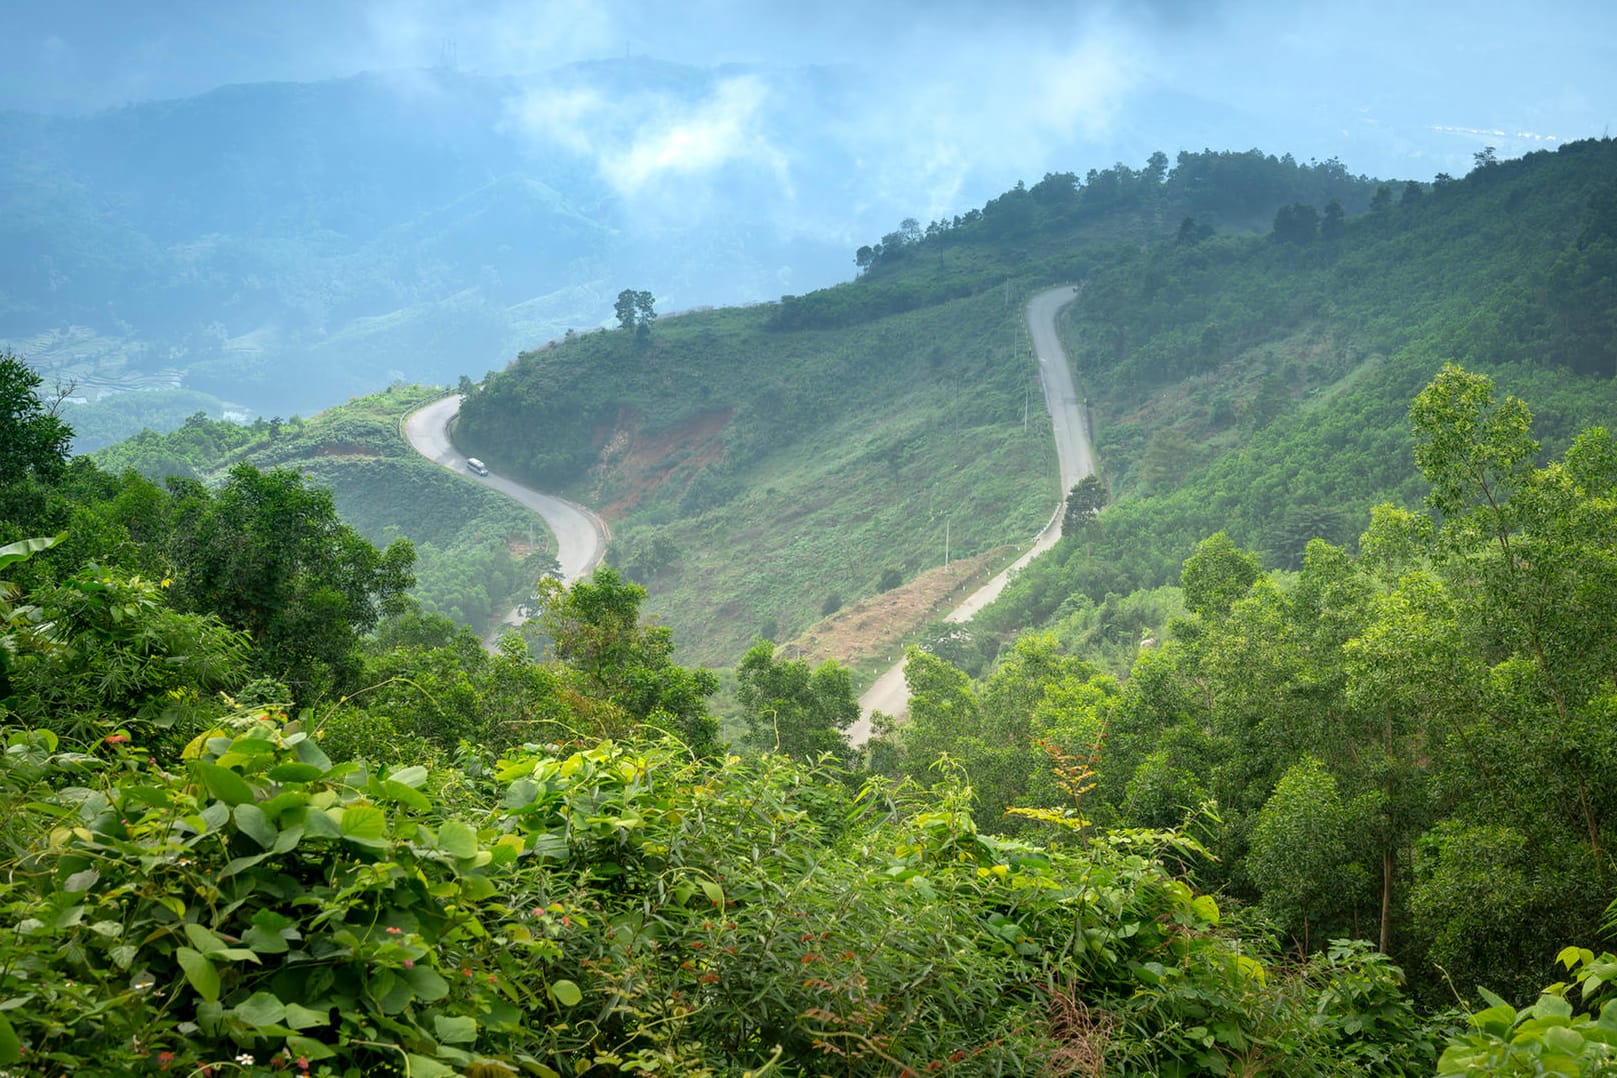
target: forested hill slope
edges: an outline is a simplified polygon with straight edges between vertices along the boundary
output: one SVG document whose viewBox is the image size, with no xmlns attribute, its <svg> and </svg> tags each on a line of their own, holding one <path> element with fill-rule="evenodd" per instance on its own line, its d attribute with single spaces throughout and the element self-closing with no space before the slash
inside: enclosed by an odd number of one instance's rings
<svg viewBox="0 0 1617 1078">
<path fill-rule="evenodd" d="M 1559 451 L 1582 426 L 1611 421 L 1617 388 L 1617 142 L 1590 140 L 1510 162 L 1483 162 L 1465 178 L 1390 190 L 1370 213 L 1341 221 L 1288 212 L 1268 238 L 1189 238 L 1132 249 L 1088 277 L 1085 303 L 1069 309 L 1068 346 L 1094 408 L 1098 460 L 1116 502 L 1083 544 L 1066 545 L 1032 568 L 981 621 L 1003 634 L 1040 624 L 1062 609 L 1178 579 L 1180 565 L 1201 538 L 1221 529 L 1278 568 L 1297 567 L 1309 537 L 1350 544 L 1364 526 L 1369 506 L 1387 499 L 1417 508 L 1425 487 L 1415 471 L 1406 414 L 1412 396 L 1449 360 L 1493 376 L 1502 390 L 1532 400 L 1546 451 Z M 1137 639 L 1141 625 L 1114 632 Z"/>
<path fill-rule="evenodd" d="M 495 492 L 437 467 L 414 453 L 398 432 L 404 415 L 445 394 L 441 387 L 396 385 L 306 418 L 259 420 L 250 425 L 210 419 L 199 412 L 175 431 L 160 435 L 150 430 L 93 454 L 98 465 L 112 473 L 132 471 L 158 482 L 174 475 L 216 486 L 227 481 L 237 465 L 246 464 L 264 470 L 289 468 L 330 491 L 341 518 L 378 546 L 404 536 L 415 546 L 415 595 L 426 613 L 444 615 L 481 632 L 519 602 L 528 600 L 537 577 L 553 565 L 551 537 L 527 511 Z"/>
<path fill-rule="evenodd" d="M 669 621 L 690 658 L 731 662 L 758 633 L 784 640 L 851 600 L 955 558 L 1009 549 L 1035 533 L 1057 503 L 1054 458 L 1022 319 L 1021 299 L 1048 283 L 1078 279 L 1140 244 L 1170 242 L 1190 216 L 1193 232 L 1266 227 L 1278 207 L 1299 200 L 1364 209 L 1377 187 L 1334 162 L 1306 165 L 1253 152 L 1155 156 L 1142 169 L 1052 175 L 948 222 L 911 222 L 854 254 L 864 271 L 848 284 L 771 304 L 661 318 L 643 335 L 622 331 L 573 337 L 529 353 L 477 389 L 464 404 L 456 438 L 462 448 L 536 485 L 558 487 L 612 517 L 618 541 L 608 557 L 650 586 L 654 610 Z"/>
</svg>

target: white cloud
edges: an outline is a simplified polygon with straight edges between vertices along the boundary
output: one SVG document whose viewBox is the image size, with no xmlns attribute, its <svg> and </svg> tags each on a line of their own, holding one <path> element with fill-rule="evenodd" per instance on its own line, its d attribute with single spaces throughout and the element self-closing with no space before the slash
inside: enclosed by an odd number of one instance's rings
<svg viewBox="0 0 1617 1078">
<path fill-rule="evenodd" d="M 671 108 L 653 122 L 640 126 L 629 145 L 603 156 L 602 173 L 620 194 L 632 196 L 670 176 L 694 176 L 737 163 L 765 167 L 784 185 L 790 181 L 786 156 L 771 143 L 762 120 L 769 90 L 759 78 L 747 76 L 721 80 L 709 97 L 690 109 Z"/>
<path fill-rule="evenodd" d="M 1486 129 L 1470 127 L 1445 125 L 1430 125 L 1429 129 L 1435 132 L 1499 138 L 1511 138 L 1529 141 L 1548 142 L 1558 142 L 1563 140 L 1557 135 L 1523 131 L 1512 132 L 1501 129 Z"/>
</svg>

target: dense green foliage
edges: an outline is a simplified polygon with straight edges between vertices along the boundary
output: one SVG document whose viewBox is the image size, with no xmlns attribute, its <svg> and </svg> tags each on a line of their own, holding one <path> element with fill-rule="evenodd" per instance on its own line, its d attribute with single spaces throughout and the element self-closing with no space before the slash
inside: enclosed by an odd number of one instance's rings
<svg viewBox="0 0 1617 1078">
<path fill-rule="evenodd" d="M 399 435 L 399 423 L 408 412 L 442 395 L 432 387 L 396 386 L 307 418 L 260 420 L 250 425 L 210 420 L 199 414 L 165 435 L 150 430 L 93 454 L 100 466 L 115 470 L 132 469 L 152 479 L 180 476 L 219 482 L 238 461 L 264 468 L 291 467 L 330 491 L 341 518 L 377 545 L 408 537 L 416 548 L 416 596 L 425 611 L 443 614 L 480 630 L 531 595 L 534 580 L 552 564 L 547 556 L 554 546 L 545 527 L 501 495 L 452 475 L 415 454 Z"/>
<path fill-rule="evenodd" d="M 59 470 L 66 455 L 72 432 L 56 414 L 41 403 L 37 390 L 43 379 L 14 355 L 0 351 L 0 433 L 0 472 L 8 483 L 36 476 L 47 476 Z"/>
<path fill-rule="evenodd" d="M 1373 512 L 1357 553 L 1315 539 L 1297 572 L 1269 572 L 1221 531 L 1202 542 L 1183 566 L 1179 583 L 1185 615 L 1158 622 L 1167 637 L 1139 655 L 1124 686 L 1058 651 L 1053 636 L 1023 635 L 979 686 L 941 657 L 913 650 L 908 664 L 912 714 L 881 749 L 895 771 L 916 775 L 943 752 L 961 761 L 985 806 L 1063 804 L 1027 747 L 1049 744 L 1060 766 L 1081 771 L 1082 825 L 1196 827 L 1220 860 L 1200 878 L 1265 913 L 1306 952 L 1331 935 L 1367 937 L 1409 969 L 1427 1001 L 1488 987 L 1527 1000 L 1563 943 L 1595 947 L 1617 877 L 1617 739 L 1612 736 L 1617 707 L 1617 442 L 1598 426 L 1576 436 L 1561 457 L 1540 465 L 1527 407 L 1515 398 L 1495 399 L 1490 380 L 1449 365 L 1415 399 L 1409 415 L 1433 517 L 1383 504 Z"/>
<path fill-rule="evenodd" d="M 647 590 L 610 569 L 572 588 L 541 584 L 535 653 L 513 636 L 493 655 L 442 616 L 399 609 L 409 548 L 376 549 L 337 519 L 334 499 L 273 463 L 348 458 L 391 468 L 374 441 L 386 405 L 246 436 L 197 421 L 182 438 L 131 448 L 184 463 L 223 453 L 241 461 L 219 488 L 114 476 L 57 448 L 31 471 L 1 478 L 0 601 L 0 808 L 8 817 L 0 891 L 0 1062 L 84 1074 L 269 1068 L 321 1074 L 1108 1074 L 1607 1073 L 1612 1064 L 1614 959 L 1601 952 L 1617 889 L 1617 441 L 1591 420 L 1612 391 L 1602 368 L 1566 354 L 1599 335 L 1600 311 L 1552 312 L 1562 293 L 1598 297 L 1606 250 L 1610 143 L 1588 143 L 1359 207 L 1277 186 L 1255 204 L 1272 234 L 1230 239 L 1192 217 L 1161 238 L 1143 222 L 1195 193 L 1163 167 L 1051 180 L 973 218 L 885 237 L 855 284 L 798 303 L 661 320 L 654 334 L 593 334 L 529 356 L 473 393 L 460 437 L 476 452 L 617 506 L 631 573 L 689 604 L 724 599 L 698 646 L 724 655 L 764 620 L 792 624 L 913 570 L 941 512 L 920 510 L 917 491 L 950 492 L 956 541 L 975 550 L 995 541 L 985 505 L 1040 523 L 1041 482 L 994 475 L 1017 459 L 1047 476 L 1047 434 L 1020 429 L 1019 298 L 1054 275 L 1093 267 L 1069 336 L 1092 367 L 1110 487 L 1092 483 L 1068 536 L 979 619 L 908 653 L 912 714 L 857 756 L 846 748 L 852 679 L 755 644 L 735 673 L 744 755 L 727 755 L 708 705 L 719 679 L 673 663 L 674 632 L 646 621 Z M 1446 355 L 1551 402 L 1539 436 L 1526 406 Z M 1266 175 L 1327 178 L 1333 170 L 1230 156 Z M 1440 1010 L 1458 997 L 1487 1004 L 1461 1028 Z M 1472 256 L 1442 287 L 1436 250 Z M 1027 272 L 1005 287 L 1007 252 L 1024 242 Z M 1065 250 L 1054 221 L 1090 230 Z M 1512 249 L 1511 214 L 1537 237 Z M 538 422 L 559 440 L 512 440 Z M 1126 213 L 1100 212 L 1109 183 Z"/>
<path fill-rule="evenodd" d="M 434 686 L 453 666 L 508 665 L 475 706 L 496 705 L 498 680 L 550 687 L 552 726 L 465 731 L 488 739 L 448 753 L 446 726 L 409 745 L 379 735 L 331 752 L 361 716 L 346 700 L 290 721 L 277 709 L 220 707 L 159 724 L 90 692 L 29 723 L 6 701 L 7 748 L 0 760 L 0 806 L 7 813 L 0 990 L 19 1004 L 0 1013 L 0 1065 L 90 1076 L 174 1072 L 369 1074 L 1017 1074 L 1070 1065 L 1142 1074 L 1215 1074 L 1257 1059 L 1280 1074 L 1417 1073 L 1435 1057 L 1434 1043 L 1399 992 L 1399 971 L 1361 946 L 1344 943 L 1302 967 L 1280 962 L 1264 941 L 1221 926 L 1220 906 L 1171 871 L 1197 844 L 1169 833 L 1123 832 L 1080 845 L 1005 841 L 975 827 L 971 792 L 952 777 L 930 788 L 870 780 L 780 756 L 697 760 L 682 743 L 627 726 L 625 743 L 599 740 L 601 642 L 621 634 L 614 608 L 638 599 L 606 578 L 562 598 L 576 629 L 565 661 L 545 668 L 514 651 L 493 660 L 427 622 L 393 626 L 372 657 Z M 61 630 L 56 595 L 6 594 L 4 642 L 26 653 L 95 637 L 117 658 L 187 659 L 202 648 L 194 636 L 137 642 L 90 621 Z M 164 619 L 163 589 L 126 579 L 110 602 L 135 627 Z M 511 732 L 581 739 L 580 747 L 512 743 Z M 175 666 L 194 692 L 209 682 L 194 662 Z M 0 569 L 12 568 L 33 549 L 3 549 Z"/>
<path fill-rule="evenodd" d="M 738 698 L 747 728 L 747 743 L 757 751 L 784 753 L 804 760 L 825 756 L 846 761 L 854 755 L 844 732 L 859 718 L 859 708 L 848 669 L 832 660 L 813 668 L 805 660 L 777 657 L 775 643 L 763 639 L 748 650 L 737 667 Z"/>
<path fill-rule="evenodd" d="M 1617 501 L 1617 447 L 1601 430 L 1580 435 L 1562 461 L 1537 468 L 1525 408 L 1455 367 L 1422 393 L 1412 412 L 1441 525 L 1399 510 L 1380 510 L 1356 557 L 1316 541 L 1296 577 L 1274 578 L 1224 535 L 1208 540 L 1184 568 L 1185 617 L 1123 684 L 1039 634 L 1023 637 L 979 689 L 942 659 L 913 651 L 914 716 L 873 753 L 874 773 L 817 751 L 851 718 L 846 670 L 779 659 L 764 641 L 739 671 L 744 706 L 779 730 L 781 752 L 723 756 L 704 702 L 716 679 L 672 664 L 669 630 L 643 622 L 644 590 L 606 569 L 574 588 L 541 587 L 542 660 L 513 637 L 493 656 L 443 618 L 407 612 L 360 640 L 409 558 L 368 548 L 297 475 L 239 465 L 219 493 L 187 480 L 172 494 L 79 464 L 57 471 L 48 492 L 105 535 L 144 504 L 105 565 L 65 572 L 69 538 L 0 546 L 1 806 L 9 821 L 0 861 L 0 994 L 0 1065 L 88 1076 L 173 1072 L 451 1075 L 1078 1074 L 1430 1074 L 1447 1020 L 1421 1018 L 1392 959 L 1351 936 L 1342 905 L 1375 888 L 1364 863 L 1391 850 L 1398 951 L 1469 977 L 1533 981 L 1540 939 L 1586 939 L 1609 892 L 1611 646 L 1617 575 L 1608 538 Z M 1610 1017 L 1589 1018 L 1560 991 L 1521 1014 L 1497 997 L 1443 1055 L 1446 1070 L 1474 1074 L 1496 1056 L 1600 1065 Z M 276 617 L 325 617 L 296 644 L 347 640 L 293 712 L 263 675 L 288 667 Z M 1612 962 L 1573 947 L 1584 1010 L 1597 1005 Z M 1334 940 L 1291 956 L 1260 912 Z M 142 578 L 139 567 L 183 547 L 172 578 Z M 1477 757 L 1501 764 L 1483 789 L 1465 781 Z M 125 518 L 89 497 L 110 482 Z M 1502 903 L 1478 900 L 1477 859 Z"/>
</svg>

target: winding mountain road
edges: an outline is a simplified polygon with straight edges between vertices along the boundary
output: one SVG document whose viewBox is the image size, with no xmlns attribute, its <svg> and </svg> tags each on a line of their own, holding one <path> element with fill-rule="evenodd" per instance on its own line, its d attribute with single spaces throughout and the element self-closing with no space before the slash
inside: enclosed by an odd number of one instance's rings
<svg viewBox="0 0 1617 1078">
<path fill-rule="evenodd" d="M 1058 542 L 1066 492 L 1093 471 L 1092 452 L 1086 428 L 1085 409 L 1074 388 L 1070 367 L 1057 335 L 1054 321 L 1060 310 L 1078 298 L 1078 288 L 1063 286 L 1034 295 L 1024 310 L 1039 365 L 1039 375 L 1056 442 L 1062 498 L 1051 518 L 1024 555 L 973 593 L 943 619 L 952 622 L 965 622 L 998 597 L 1015 573 Z M 605 522 L 589 509 L 557 496 L 537 491 L 495 473 L 479 477 L 468 470 L 465 457 L 454 448 L 447 432 L 463 398 L 451 394 L 408 415 L 402 425 L 404 436 L 415 450 L 430 461 L 509 496 L 540 516 L 556 536 L 562 580 L 569 584 L 589 574 L 601 562 L 611 532 Z M 861 718 L 847 731 L 850 742 L 859 747 L 871 736 L 871 716 L 876 710 L 900 718 L 908 712 L 908 692 L 901 661 L 885 671 L 860 698 Z M 512 623 L 519 619 L 513 610 L 504 621 Z"/>
<path fill-rule="evenodd" d="M 1040 379 L 1053 429 L 1059 465 L 1061 499 L 1047 524 L 1024 555 L 973 593 L 943 619 L 949 622 L 965 622 L 998 597 L 1014 574 L 1059 541 L 1066 493 L 1080 480 L 1093 472 L 1092 450 L 1087 433 L 1084 406 L 1073 385 L 1070 366 L 1056 332 L 1055 319 L 1060 310 L 1077 299 L 1078 289 L 1070 285 L 1036 294 L 1027 305 L 1025 313 L 1039 365 Z M 857 748 L 872 736 L 871 719 L 875 711 L 902 718 L 908 711 L 908 692 L 902 660 L 881 674 L 860 699 L 861 717 L 846 731 L 850 742 Z"/>
<path fill-rule="evenodd" d="M 405 438 L 418 453 L 432 462 L 506 495 L 540 516 L 556 537 L 558 562 L 563 582 L 570 584 L 591 573 L 603 558 L 610 531 L 606 523 L 587 508 L 557 496 L 540 492 L 492 472 L 486 476 L 475 475 L 466 467 L 466 458 L 452 446 L 447 428 L 457 413 L 462 399 L 460 395 L 453 395 L 434 402 L 407 415 L 402 425 Z M 513 610 L 504 620 L 510 624 L 519 620 Z"/>
</svg>

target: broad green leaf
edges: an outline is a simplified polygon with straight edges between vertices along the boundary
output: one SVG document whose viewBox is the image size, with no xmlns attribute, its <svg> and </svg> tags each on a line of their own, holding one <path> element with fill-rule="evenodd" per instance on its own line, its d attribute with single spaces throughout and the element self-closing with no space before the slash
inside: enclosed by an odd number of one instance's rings
<svg viewBox="0 0 1617 1078">
<path fill-rule="evenodd" d="M 194 947 L 203 954 L 212 956 L 222 952 L 226 949 L 225 943 L 215 933 L 203 926 L 195 923 L 185 923 L 184 930 L 186 935 Z"/>
<path fill-rule="evenodd" d="M 403 978 L 409 981 L 417 997 L 427 1002 L 432 1002 L 442 998 L 448 994 L 449 988 L 448 983 L 433 970 L 419 965 L 399 973 Z"/>
<path fill-rule="evenodd" d="M 304 827 L 307 835 L 314 837 L 340 838 L 343 834 L 337 821 L 333 819 L 329 812 L 316 808 L 310 808 L 304 819 Z"/>
<path fill-rule="evenodd" d="M 492 856 L 492 863 L 499 865 L 515 862 L 520 856 L 525 845 L 524 839 L 519 834 L 506 834 L 499 837 L 489 849 Z"/>
<path fill-rule="evenodd" d="M 705 895 L 713 905 L 723 910 L 725 904 L 725 897 L 722 887 L 714 881 L 706 880 L 699 880 L 699 886 Z"/>
<path fill-rule="evenodd" d="M 168 791 L 158 787 L 140 786 L 124 787 L 121 791 L 122 801 L 126 805 L 131 803 L 144 804 L 155 807 L 164 808 L 169 807 L 172 803 Z"/>
<path fill-rule="evenodd" d="M 1584 1038 L 1577 1032 L 1569 1028 L 1558 1027 L 1546 1029 L 1543 1034 L 1544 1043 L 1553 1050 L 1574 1058 L 1584 1050 Z"/>
<path fill-rule="evenodd" d="M 382 838 L 386 831 L 386 816 L 382 809 L 368 804 L 348 805 L 342 812 L 340 827 L 343 837 L 364 845 L 382 845 Z"/>
<path fill-rule="evenodd" d="M 389 774 L 388 780 L 414 789 L 422 786 L 428 777 L 429 773 L 426 767 L 417 765 L 399 769 Z"/>
<path fill-rule="evenodd" d="M 70 893 L 75 893 L 87 891 L 99 880 L 99 872 L 93 868 L 88 868 L 72 874 L 63 882 L 63 890 Z"/>
<path fill-rule="evenodd" d="M 66 532 L 52 537 L 40 537 L 28 538 L 0 546 L 0 570 L 13 563 L 28 559 L 34 554 L 50 548 L 63 540 L 66 536 Z"/>
<path fill-rule="evenodd" d="M 243 942 L 259 954 L 278 954 L 285 953 L 290 949 L 287 940 L 278 932 L 255 924 L 247 929 L 243 936 Z"/>
<path fill-rule="evenodd" d="M 254 803 L 241 803 L 234 806 L 233 815 L 238 828 L 265 849 L 273 849 L 279 832 L 269 821 L 262 810 Z"/>
<path fill-rule="evenodd" d="M 204 762 L 197 762 L 192 765 L 210 793 L 215 797 L 229 805 L 238 805 L 251 802 L 255 799 L 252 789 L 240 775 L 216 764 Z"/>
<path fill-rule="evenodd" d="M 286 1040 L 289 1051 L 312 1061 L 330 1058 L 334 1057 L 335 1053 L 330 1047 L 319 1041 L 311 1038 L 299 1036 L 289 1036 Z"/>
<path fill-rule="evenodd" d="M 318 1010 L 309 1008 L 296 1003 L 286 1003 L 283 1023 L 294 1029 L 304 1029 L 330 1025 L 330 1009 Z"/>
<path fill-rule="evenodd" d="M 381 784 L 383 793 L 399 803 L 423 812 L 432 810 L 432 802 L 426 795 L 414 788 L 391 779 L 386 779 Z"/>
<path fill-rule="evenodd" d="M 201 954 L 187 947 L 176 948 L 176 957 L 188 981 L 196 992 L 207 1002 L 217 1002 L 220 994 L 220 981 L 218 973 L 211 962 Z"/>
<path fill-rule="evenodd" d="M 384 969 L 373 973 L 368 982 L 367 989 L 383 1014 L 393 1015 L 401 1012 L 417 997 L 414 987 L 407 977 L 407 971 L 403 974 Z"/>
<path fill-rule="evenodd" d="M 1217 925 L 1220 921 L 1220 912 L 1216 901 L 1211 895 L 1199 895 L 1192 902 L 1192 909 L 1199 918 L 1208 924 Z"/>
<path fill-rule="evenodd" d="M 497 894 L 498 890 L 493 882 L 485 876 L 479 875 L 468 875 L 461 878 L 461 895 L 465 900 L 476 902 L 483 901 Z"/>
<path fill-rule="evenodd" d="M 469 1016 L 452 1016 L 434 1015 L 434 1027 L 438 1040 L 452 1044 L 471 1043 L 475 1041 L 478 1027 L 475 1019 Z"/>
<path fill-rule="evenodd" d="M 531 852 L 536 857 L 543 859 L 563 860 L 569 855 L 570 849 L 566 838 L 563 834 L 556 832 L 543 832 L 533 836 Z"/>
<path fill-rule="evenodd" d="M 433 1058 L 411 1053 L 407 1057 L 409 1068 L 408 1073 L 414 1078 L 454 1078 L 455 1072 L 453 1068 Z"/>
<path fill-rule="evenodd" d="M 562 979 L 554 982 L 550 985 L 550 993 L 557 1002 L 566 1007 L 575 1007 L 582 1001 L 582 993 L 578 986 L 571 980 Z"/>
<path fill-rule="evenodd" d="M 296 744 L 294 751 L 297 756 L 303 763 L 315 766 L 323 772 L 328 771 L 332 768 L 332 762 L 313 739 L 304 739 Z"/>
<path fill-rule="evenodd" d="M 1502 1035 L 1514 1025 L 1518 1013 L 1508 1005 L 1497 1005 L 1469 1015 L 1470 1022 L 1479 1029 L 1494 1032 Z"/>
<path fill-rule="evenodd" d="M 502 798 L 501 805 L 507 808 L 520 808 L 530 804 L 536 799 L 540 788 L 538 784 L 528 779 L 521 779 L 510 784 Z"/>
<path fill-rule="evenodd" d="M 277 765 L 266 773 L 271 780 L 278 782 L 311 782 L 325 774 L 325 769 L 313 764 L 301 762 L 288 762 Z"/>
<path fill-rule="evenodd" d="M 266 991 L 258 991 L 232 1009 L 233 1014 L 245 1022 L 256 1027 L 277 1025 L 281 1023 L 286 1013 L 286 1007 L 275 995 Z"/>
<path fill-rule="evenodd" d="M 445 822 L 440 829 L 437 842 L 438 848 L 458 859 L 468 859 L 474 857 L 478 850 L 478 843 L 476 831 L 463 821 L 451 819 Z"/>
<path fill-rule="evenodd" d="M 311 799 L 310 794 L 302 790 L 284 790 L 275 796 L 257 804 L 265 813 L 268 819 L 277 820 L 282 816 L 308 805 Z"/>
<path fill-rule="evenodd" d="M 0 1014 L 0 1064 L 11 1064 L 19 1062 L 21 1058 L 21 1048 L 19 1040 L 12 1026 L 4 1016 Z"/>
</svg>

